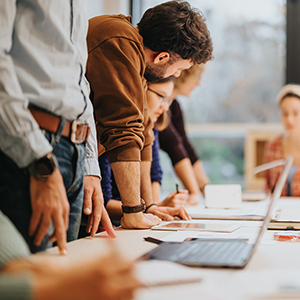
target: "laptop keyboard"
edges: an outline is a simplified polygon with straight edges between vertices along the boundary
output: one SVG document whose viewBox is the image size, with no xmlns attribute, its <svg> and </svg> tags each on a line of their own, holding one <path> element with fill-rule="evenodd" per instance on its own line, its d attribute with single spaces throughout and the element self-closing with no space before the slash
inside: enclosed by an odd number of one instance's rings
<svg viewBox="0 0 300 300">
<path fill-rule="evenodd" d="M 244 242 L 208 241 L 203 242 L 197 241 L 198 242 L 193 242 L 178 244 L 165 244 L 159 250 L 157 247 L 157 253 L 153 253 L 152 258 L 165 259 L 185 264 L 197 265 L 212 265 L 210 266 L 229 265 L 238 266 L 243 264 L 243 263 L 249 256 L 251 252 L 253 245 Z"/>
</svg>

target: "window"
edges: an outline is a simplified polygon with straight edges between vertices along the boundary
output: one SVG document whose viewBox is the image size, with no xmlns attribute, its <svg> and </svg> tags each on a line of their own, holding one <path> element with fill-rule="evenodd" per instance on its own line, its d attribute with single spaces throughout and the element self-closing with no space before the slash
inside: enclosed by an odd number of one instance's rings
<svg viewBox="0 0 300 300">
<path fill-rule="evenodd" d="M 203 161 L 209 177 L 213 183 L 226 183 L 238 182 L 244 185 L 244 144 L 249 124 L 274 123 L 279 122 L 279 112 L 275 101 L 277 93 L 286 81 L 286 49 L 286 0 L 190 0 L 190 5 L 202 11 L 207 20 L 207 24 L 212 36 L 214 47 L 214 61 L 207 63 L 201 85 L 194 90 L 189 99 L 183 97 L 178 99 L 183 109 L 188 129 L 191 139 Z M 132 7 L 133 22 L 136 24 L 145 10 L 165 1 L 149 0 L 132 0 Z M 171 168 L 168 160 L 162 158 L 164 171 L 167 176 L 163 183 L 169 188 L 168 182 L 174 181 L 174 175 L 170 174 Z M 220 131 L 213 129 L 219 124 Z M 293 11 L 289 6 L 287 11 Z M 235 129 L 231 126 L 235 122 Z M 300 22 L 296 18 L 294 22 Z"/>
</svg>

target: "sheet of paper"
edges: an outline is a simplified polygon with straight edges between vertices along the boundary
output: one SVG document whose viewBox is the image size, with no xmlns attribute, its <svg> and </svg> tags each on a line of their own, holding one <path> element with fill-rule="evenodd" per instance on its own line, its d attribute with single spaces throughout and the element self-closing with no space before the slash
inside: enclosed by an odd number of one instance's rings
<svg viewBox="0 0 300 300">
<path fill-rule="evenodd" d="M 202 203 L 196 206 L 192 207 L 187 207 L 187 212 L 192 216 L 194 215 L 206 217 L 212 216 L 214 217 L 218 217 L 222 220 L 222 217 L 247 217 L 256 216 L 263 217 L 265 216 L 270 203 L 270 200 L 265 200 L 263 201 L 254 203 L 252 202 L 243 202 L 242 207 L 241 209 L 209 209 L 205 208 L 204 203 Z"/>
<path fill-rule="evenodd" d="M 153 287 L 157 286 L 181 284 L 195 282 L 200 282 L 202 279 L 202 271 L 199 269 L 190 268 L 173 262 L 168 261 L 152 260 L 147 261 L 139 261 L 136 266 L 135 271 L 137 278 L 147 287 Z"/>
<path fill-rule="evenodd" d="M 291 221 L 300 222 L 300 208 L 298 207 L 294 207 L 290 208 L 285 208 L 281 210 L 279 215 L 277 219 L 279 221 Z"/>
</svg>

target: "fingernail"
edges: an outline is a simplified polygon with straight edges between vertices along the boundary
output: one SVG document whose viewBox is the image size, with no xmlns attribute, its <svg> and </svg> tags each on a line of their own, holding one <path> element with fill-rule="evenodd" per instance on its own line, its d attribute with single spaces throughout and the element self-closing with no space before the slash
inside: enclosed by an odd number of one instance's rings
<svg viewBox="0 0 300 300">
<path fill-rule="evenodd" d="M 61 251 L 61 255 L 67 256 L 68 254 L 68 253 L 67 249 L 62 249 Z"/>
<path fill-rule="evenodd" d="M 91 212 L 92 211 L 88 208 L 85 208 L 84 210 L 85 214 L 90 214 Z"/>
</svg>

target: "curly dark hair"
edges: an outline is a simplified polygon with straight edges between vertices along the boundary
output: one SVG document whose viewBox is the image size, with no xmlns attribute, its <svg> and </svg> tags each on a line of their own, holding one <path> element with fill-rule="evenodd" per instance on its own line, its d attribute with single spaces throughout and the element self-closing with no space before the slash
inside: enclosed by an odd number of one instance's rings
<svg viewBox="0 0 300 300">
<path fill-rule="evenodd" d="M 183 59 L 191 59 L 193 63 L 197 64 L 204 63 L 212 59 L 212 53 L 213 49 L 211 37 L 206 25 L 204 16 L 201 12 L 191 7 L 187 1 L 170 1 L 156 6 L 147 10 L 138 24 L 139 33 L 143 38 L 144 45 L 153 51 L 158 52 L 168 51 L 172 55 L 173 52 L 178 55 Z"/>
</svg>

